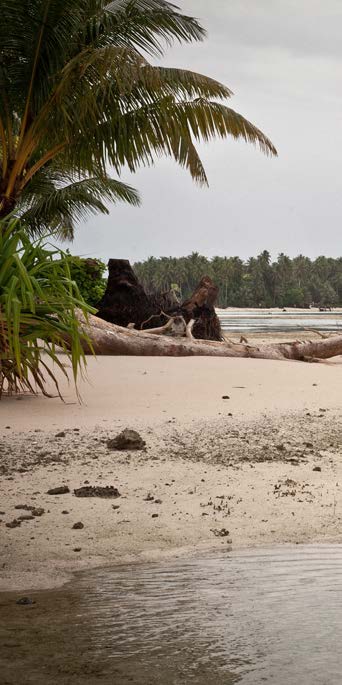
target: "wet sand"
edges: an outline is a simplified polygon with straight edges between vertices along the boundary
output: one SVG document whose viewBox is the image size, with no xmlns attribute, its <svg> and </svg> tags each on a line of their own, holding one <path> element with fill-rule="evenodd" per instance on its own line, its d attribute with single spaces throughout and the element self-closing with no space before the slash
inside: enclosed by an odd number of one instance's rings
<svg viewBox="0 0 342 685">
<path fill-rule="evenodd" d="M 16 590 L 56 587 L 68 580 L 73 571 L 116 563 L 147 561 L 200 550 L 247 547 L 282 543 L 342 541 L 342 494 L 342 462 L 341 395 L 342 367 L 341 363 L 309 364 L 243 359 L 106 358 L 89 360 L 89 382 L 81 385 L 83 404 L 79 406 L 71 389 L 64 388 L 66 402 L 38 397 L 4 398 L 0 405 L 0 492 L 0 541 L 2 553 L 0 588 Z M 108 449 L 107 440 L 126 427 L 138 430 L 146 442 L 146 452 L 118 452 Z M 115 485 L 121 496 L 113 499 L 75 497 L 72 490 L 88 482 L 92 485 Z M 44 508 L 42 515 L 23 520 L 18 527 L 9 528 L 5 525 L 31 512 L 17 506 Z M 50 488 L 67 484 L 70 494 L 46 495 Z M 74 530 L 73 525 L 80 522 L 85 526 Z"/>
</svg>

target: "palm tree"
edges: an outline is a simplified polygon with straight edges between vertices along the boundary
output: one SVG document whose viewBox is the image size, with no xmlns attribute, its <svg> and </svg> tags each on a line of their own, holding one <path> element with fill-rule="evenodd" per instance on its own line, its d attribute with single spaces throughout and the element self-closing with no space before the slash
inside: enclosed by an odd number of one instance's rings
<svg viewBox="0 0 342 685">
<path fill-rule="evenodd" d="M 65 238 L 72 238 L 74 222 L 87 212 L 106 211 L 104 200 L 123 200 L 132 204 L 139 203 L 138 193 L 118 179 L 124 166 L 133 173 L 139 166 L 152 164 L 158 155 L 167 154 L 188 169 L 192 177 L 202 185 L 208 182 L 195 145 L 197 141 L 230 135 L 258 145 L 264 153 L 273 155 L 277 152 L 269 139 L 245 118 L 225 105 L 224 100 L 233 94 L 228 88 L 214 80 L 196 73 L 151 65 L 145 56 L 160 56 L 171 41 L 188 42 L 202 40 L 206 33 L 196 20 L 182 14 L 174 5 L 162 0 L 94 0 L 0 0 L 1 19 L 0 28 L 0 217 L 5 217 L 14 210 L 21 215 L 28 229 L 35 234 L 49 226 Z M 107 171 L 111 166 L 117 178 L 110 178 Z"/>
</svg>

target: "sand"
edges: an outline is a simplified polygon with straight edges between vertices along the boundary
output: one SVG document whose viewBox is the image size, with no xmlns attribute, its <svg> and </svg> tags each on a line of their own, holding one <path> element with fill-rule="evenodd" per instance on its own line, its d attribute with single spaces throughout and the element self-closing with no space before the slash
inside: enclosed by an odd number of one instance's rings
<svg viewBox="0 0 342 685">
<path fill-rule="evenodd" d="M 234 548 L 285 543 L 342 541 L 342 466 L 341 395 L 342 365 L 338 359 L 334 363 L 314 364 L 243 359 L 107 357 L 89 360 L 87 382 L 80 383 L 83 405 L 78 404 L 72 387 L 62 386 L 66 401 L 29 396 L 5 398 L 0 402 L 0 533 L 1 555 L 0 589 L 23 590 L 54 587 L 66 582 L 73 571 L 106 564 L 143 561 L 171 555 L 230 545 Z M 119 452 L 108 449 L 106 442 L 125 427 L 138 430 L 146 442 L 147 451 Z M 72 491 L 87 481 L 92 485 L 115 485 L 121 494 L 116 499 L 76 498 Z M 41 507 L 45 513 L 23 521 L 19 527 L 9 528 L 5 524 L 30 513 L 17 505 Z M 67 484 L 71 493 L 60 495 L 46 495 L 48 489 Z M 75 522 L 83 522 L 83 529 L 72 529 Z"/>
</svg>

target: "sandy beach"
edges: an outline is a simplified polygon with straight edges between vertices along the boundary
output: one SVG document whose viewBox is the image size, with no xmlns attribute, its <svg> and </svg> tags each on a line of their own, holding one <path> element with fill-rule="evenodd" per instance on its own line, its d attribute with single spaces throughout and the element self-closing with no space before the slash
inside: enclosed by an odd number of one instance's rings
<svg viewBox="0 0 342 685">
<path fill-rule="evenodd" d="M 342 541 L 342 461 L 341 360 L 318 364 L 244 359 L 108 357 L 88 360 L 88 380 L 80 384 L 83 403 L 78 403 L 72 386 L 61 385 L 66 401 L 28 396 L 3 398 L 0 405 L 0 518 L 1 556 L 0 589 L 17 590 L 57 587 L 69 579 L 73 571 L 129 561 L 136 562 L 230 545 L 234 548 L 287 543 Z M 138 431 L 146 442 L 146 450 L 125 452 L 109 449 L 106 442 L 127 427 Z M 121 495 L 115 498 L 77 498 L 72 491 L 83 485 L 115 486 Z M 70 493 L 49 496 L 48 489 L 68 485 Z"/>
</svg>

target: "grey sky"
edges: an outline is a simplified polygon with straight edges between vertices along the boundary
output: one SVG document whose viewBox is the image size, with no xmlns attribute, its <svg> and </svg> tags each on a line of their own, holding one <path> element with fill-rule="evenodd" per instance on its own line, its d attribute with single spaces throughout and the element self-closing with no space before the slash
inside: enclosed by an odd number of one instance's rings
<svg viewBox="0 0 342 685">
<path fill-rule="evenodd" d="M 167 52 L 164 63 L 200 71 L 227 84 L 236 94 L 228 103 L 268 134 L 278 149 L 279 159 L 267 159 L 257 149 L 228 139 L 200 146 L 210 185 L 209 189 L 198 189 L 186 172 L 168 159 L 157 160 L 155 168 L 145 169 L 134 175 L 124 173 L 122 177 L 140 190 L 143 203 L 139 209 L 117 204 L 106 218 L 98 215 L 79 227 L 71 252 L 88 256 L 129 258 L 132 262 L 152 255 L 181 256 L 196 250 L 206 255 L 238 255 L 245 258 L 268 248 L 275 258 L 278 253 L 338 256 L 342 254 L 341 224 L 342 216 L 342 94 L 341 90 L 342 56 L 341 38 L 342 22 L 342 0 L 227 0 L 188 0 L 178 3 L 186 13 L 199 17 L 209 34 L 205 42 L 190 46 L 175 46 Z"/>
</svg>

